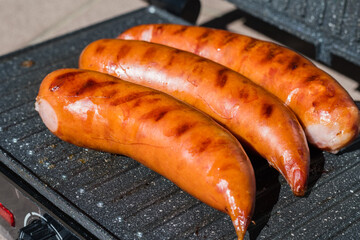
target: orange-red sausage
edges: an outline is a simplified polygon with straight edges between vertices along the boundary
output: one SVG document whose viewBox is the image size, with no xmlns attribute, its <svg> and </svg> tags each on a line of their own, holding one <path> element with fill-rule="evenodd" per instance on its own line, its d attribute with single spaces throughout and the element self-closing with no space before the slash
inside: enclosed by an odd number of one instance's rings
<svg viewBox="0 0 360 240">
<path fill-rule="evenodd" d="M 74 69 L 62 69 L 51 73 L 43 80 L 36 101 L 36 108 L 45 124 L 51 132 L 63 140 L 80 146 L 129 156 L 164 176 L 195 197 L 207 204 L 230 215 L 239 238 L 243 238 L 254 208 L 255 192 L 255 184 L 254 173 L 250 162 L 240 143 L 226 130 L 210 118 L 191 107 L 161 92 L 131 83 L 126 82 L 105 74 L 90 71 Z"/>
<path fill-rule="evenodd" d="M 222 64 L 240 73 L 266 89 L 278 97 L 284 102 L 295 112 L 303 126 L 309 141 L 321 149 L 336 152 L 358 136 L 360 119 L 358 109 L 349 95 L 332 77 L 317 67 L 310 61 L 293 51 L 273 43 L 259 40 L 246 36 L 237 34 L 222 30 L 211 29 L 202 27 L 165 24 L 154 24 L 152 25 L 141 25 L 130 29 L 121 34 L 119 38 L 126 39 L 143 40 L 167 45 L 194 53 Z"/>
<path fill-rule="evenodd" d="M 263 89 L 239 74 L 221 65 L 190 53 L 161 45 L 138 41 L 111 39 L 104 39 L 92 43 L 83 50 L 79 62 L 80 68 L 88 69 L 103 72 L 119 77 L 124 80 L 147 86 L 167 93 L 197 108 L 206 113 L 228 128 L 233 134 L 253 148 L 269 161 L 269 163 L 282 173 L 296 195 L 303 195 L 306 189 L 309 165 L 309 151 L 305 136 L 301 127 L 294 114 L 282 103 Z"/>
</svg>

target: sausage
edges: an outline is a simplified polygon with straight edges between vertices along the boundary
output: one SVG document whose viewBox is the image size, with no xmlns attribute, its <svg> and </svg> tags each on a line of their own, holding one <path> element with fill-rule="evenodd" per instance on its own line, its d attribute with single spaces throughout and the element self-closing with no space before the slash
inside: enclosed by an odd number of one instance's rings
<svg viewBox="0 0 360 240">
<path fill-rule="evenodd" d="M 221 65 L 193 54 L 165 46 L 139 41 L 112 39 L 102 39 L 89 44 L 80 55 L 79 66 L 81 68 L 103 72 L 119 77 L 124 80 L 156 89 L 172 96 L 193 106 L 212 117 L 229 130 L 244 144 L 248 145 L 259 153 L 286 178 L 295 195 L 301 196 L 305 193 L 309 169 L 309 151 L 304 132 L 294 114 L 282 103 L 269 93 L 263 89 L 239 74 Z"/>
<path fill-rule="evenodd" d="M 113 153 L 126 155 L 164 176 L 189 193 L 203 202 L 230 215 L 236 230 L 239 240 L 243 238 L 254 208 L 255 194 L 255 181 L 253 169 L 249 159 L 242 147 L 235 137 L 209 117 L 201 113 L 197 110 L 161 92 L 121 80 L 111 76 L 97 72 L 75 69 L 60 69 L 49 74 L 42 82 L 36 101 L 36 108 L 45 124 L 51 132 L 63 140 L 79 146 Z"/>
<path fill-rule="evenodd" d="M 355 139 L 359 133 L 360 120 L 359 111 L 351 97 L 341 85 L 329 75 L 317 67 L 310 61 L 290 49 L 278 45 L 274 43 L 259 40 L 227 31 L 193 26 L 186 26 L 170 24 L 138 25 L 120 34 L 119 38 L 124 39 L 143 40 L 167 45 L 194 53 L 222 64 L 242 74 L 278 97 L 295 112 L 305 131 L 309 142 L 321 149 L 335 153 Z"/>
</svg>

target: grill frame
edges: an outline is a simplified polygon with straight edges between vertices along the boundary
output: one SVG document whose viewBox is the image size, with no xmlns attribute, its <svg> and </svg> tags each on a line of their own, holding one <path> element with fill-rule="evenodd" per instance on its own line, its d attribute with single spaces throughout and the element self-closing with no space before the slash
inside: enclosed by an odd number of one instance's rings
<svg viewBox="0 0 360 240">
<path fill-rule="evenodd" d="M 228 0 L 238 8 L 279 28 L 314 45 L 316 49 L 316 59 L 330 66 L 332 65 L 332 58 L 335 56 L 343 58 L 358 66 L 360 61 L 360 46 L 359 42 L 360 32 L 358 21 L 360 14 L 360 2 L 353 0 L 327 0 L 313 1 L 291 0 Z"/>
<path fill-rule="evenodd" d="M 167 22 L 184 24 L 188 23 L 158 8 L 150 6 L 89 27 L 4 56 L 0 58 L 0 82 L 3 86 L 0 90 L 0 161 L 50 202 L 96 237 L 102 239 L 234 239 L 236 235 L 229 217 L 207 206 L 178 189 L 174 184 L 131 159 L 126 157 L 77 147 L 59 140 L 48 131 L 33 108 L 39 84 L 46 74 L 58 68 L 77 67 L 77 59 L 82 49 L 95 39 L 116 37 L 119 33 L 132 26 L 144 23 L 160 23 Z M 294 197 L 284 179 L 261 158 L 251 154 L 257 180 L 257 199 L 254 220 L 256 224 L 250 226 L 246 238 L 298 239 L 339 238 L 353 239 L 360 238 L 360 208 L 358 203 L 360 192 L 360 178 L 357 173 L 360 169 L 360 150 L 358 144 L 351 148 L 345 149 L 338 156 L 311 149 L 311 159 L 310 190 L 305 198 Z M 340 214 L 342 219 L 330 218 Z"/>
</svg>

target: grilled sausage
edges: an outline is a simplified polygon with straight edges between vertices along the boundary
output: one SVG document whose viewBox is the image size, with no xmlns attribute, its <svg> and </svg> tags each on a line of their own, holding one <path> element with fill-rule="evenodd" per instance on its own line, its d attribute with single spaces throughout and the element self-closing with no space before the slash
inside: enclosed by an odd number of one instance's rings
<svg viewBox="0 0 360 240">
<path fill-rule="evenodd" d="M 358 109 L 349 95 L 338 82 L 329 75 L 317 67 L 310 61 L 293 51 L 273 43 L 259 40 L 246 36 L 233 33 L 226 31 L 193 26 L 155 24 L 153 25 L 141 25 L 130 29 L 121 34 L 119 38 L 126 39 L 143 40 L 167 45 L 194 53 L 222 64 L 242 74 L 272 93 L 288 105 L 295 113 L 303 126 L 309 142 L 321 149 L 335 153 L 340 149 L 350 143 L 358 135 L 360 118 Z"/>
<path fill-rule="evenodd" d="M 309 165 L 309 151 L 304 132 L 294 114 L 282 103 L 263 89 L 237 73 L 221 65 L 190 53 L 161 45 L 138 41 L 111 39 L 103 39 L 92 43 L 85 48 L 80 57 L 79 64 L 80 68 L 88 69 L 103 72 L 119 77 L 124 80 L 147 86 L 167 93 L 203 111 L 228 128 L 243 143 L 248 144 L 265 158 L 286 178 L 295 195 L 303 195 L 306 189 Z"/>
<path fill-rule="evenodd" d="M 129 156 L 164 176 L 192 195 L 207 204 L 230 215 L 239 238 L 243 238 L 253 212 L 255 196 L 255 184 L 254 173 L 250 162 L 242 147 L 235 137 L 209 117 L 189 106 L 161 92 L 131 83 L 123 81 L 111 76 L 97 72 L 74 69 L 62 69 L 49 74 L 42 82 L 36 101 L 36 107 L 43 121 L 50 131 L 63 140 L 76 145 Z"/>
</svg>

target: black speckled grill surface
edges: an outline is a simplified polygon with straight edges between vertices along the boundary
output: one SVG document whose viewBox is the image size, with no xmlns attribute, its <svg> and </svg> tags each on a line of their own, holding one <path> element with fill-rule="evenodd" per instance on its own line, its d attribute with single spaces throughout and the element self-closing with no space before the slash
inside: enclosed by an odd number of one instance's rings
<svg viewBox="0 0 360 240">
<path fill-rule="evenodd" d="M 0 161 L 26 181 L 49 200 L 100 239 L 236 239 L 235 232 L 228 216 L 209 207 L 185 193 L 169 181 L 131 159 L 126 157 L 80 148 L 61 141 L 47 130 L 34 108 L 35 99 L 41 81 L 47 74 L 56 69 L 70 67 L 77 67 L 77 59 L 82 49 L 91 42 L 97 39 L 114 37 L 124 30 L 137 24 L 166 22 L 185 23 L 161 10 L 149 7 L 90 27 L 5 56 L 0 58 Z M 360 239 L 360 152 L 358 143 L 336 155 L 322 152 L 312 149 L 311 158 L 310 190 L 306 197 L 301 198 L 293 196 L 283 177 L 267 165 L 263 159 L 252 157 L 257 179 L 257 198 L 255 214 L 246 239 Z"/>
</svg>

